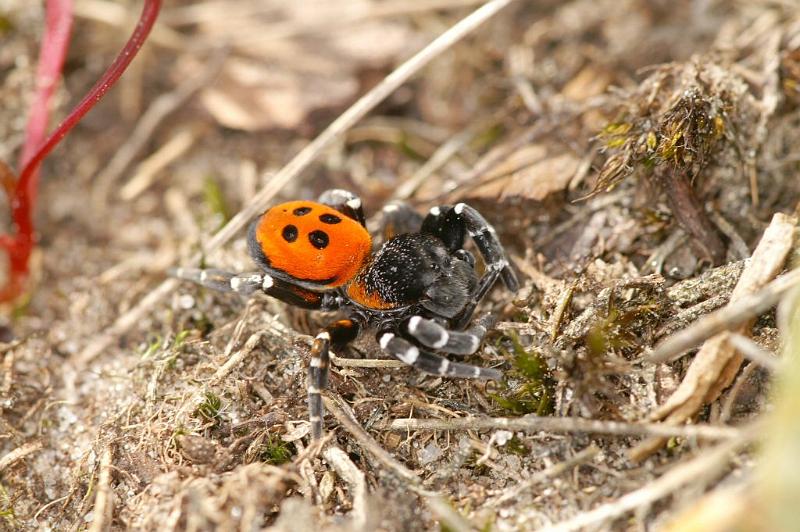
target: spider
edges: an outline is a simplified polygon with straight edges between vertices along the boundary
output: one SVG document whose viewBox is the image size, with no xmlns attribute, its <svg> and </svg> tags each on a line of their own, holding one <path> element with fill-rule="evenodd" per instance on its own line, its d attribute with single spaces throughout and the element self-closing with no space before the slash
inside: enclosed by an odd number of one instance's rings
<svg viewBox="0 0 800 532">
<path fill-rule="evenodd" d="M 373 252 L 371 234 L 367 231 L 360 198 L 347 191 L 336 189 L 324 192 L 316 201 L 292 201 L 273 206 L 252 222 L 247 235 L 249 253 L 262 272 L 238 274 L 212 269 L 177 268 L 172 275 L 213 289 L 247 295 L 261 291 L 284 302 L 307 309 L 340 310 L 345 317 L 324 328 L 313 341 L 308 372 L 308 394 L 312 439 L 319 440 L 323 433 L 323 408 L 321 392 L 328 384 L 330 346 L 339 348 L 355 339 L 361 330 L 374 329 L 379 347 L 397 359 L 427 374 L 459 378 L 501 379 L 501 372 L 449 360 L 433 351 L 463 356 L 475 353 L 492 321 L 485 315 L 468 328 L 476 307 L 499 277 L 513 293 L 520 286 L 493 228 L 478 211 L 464 203 L 433 207 L 424 219 L 405 205 L 390 203 L 384 207 L 384 243 Z M 481 277 L 475 270 L 475 257 L 463 248 L 467 234 L 472 238 L 486 265 Z"/>
</svg>

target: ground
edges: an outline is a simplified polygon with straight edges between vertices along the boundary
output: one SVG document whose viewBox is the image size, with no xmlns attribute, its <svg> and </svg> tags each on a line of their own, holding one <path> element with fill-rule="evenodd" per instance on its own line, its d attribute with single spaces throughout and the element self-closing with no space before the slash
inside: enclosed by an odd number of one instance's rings
<svg viewBox="0 0 800 532">
<path fill-rule="evenodd" d="M 370 335 L 335 355 L 323 449 L 309 447 L 305 378 L 312 335 L 332 316 L 297 311 L 266 297 L 240 298 L 180 283 L 151 296 L 173 265 L 187 265 L 198 252 L 206 264 L 238 271 L 253 270 L 241 231 L 219 250 L 205 253 L 209 238 L 248 203 L 305 144 L 398 65 L 480 5 L 470 0 L 412 3 L 358 0 L 335 3 L 262 1 L 221 3 L 167 2 L 153 35 L 121 82 L 45 162 L 37 211 L 38 242 L 27 296 L 3 307 L 0 382 L 0 522 L 6 529 L 279 530 L 511 530 L 792 529 L 793 487 L 780 473 L 796 464 L 797 441 L 775 427 L 797 427 L 796 371 L 777 360 L 797 330 L 793 302 L 723 324 L 741 335 L 716 342 L 708 331 L 673 353 L 667 343 L 706 313 L 733 307 L 787 269 L 795 258 L 792 238 L 800 183 L 796 180 L 800 88 L 800 12 L 793 2 L 594 0 L 515 2 L 444 52 L 315 158 L 313 165 L 281 187 L 272 201 L 314 197 L 329 187 L 347 188 L 362 195 L 368 216 L 393 199 L 404 199 L 423 212 L 436 204 L 466 201 L 480 209 L 496 228 L 524 284 L 516 295 L 498 286 L 480 308 L 499 319 L 472 363 L 504 370 L 503 382 L 468 382 L 429 377 L 385 360 Z M 0 159 L 14 163 L 21 141 L 44 14 L 40 3 L 12 0 L 0 4 Z M 62 118 L 108 65 L 133 25 L 138 2 L 77 1 L 76 26 L 54 114 Z M 690 388 L 693 360 L 706 358 L 714 381 Z M 745 360 L 724 342 L 744 342 Z"/>
</svg>

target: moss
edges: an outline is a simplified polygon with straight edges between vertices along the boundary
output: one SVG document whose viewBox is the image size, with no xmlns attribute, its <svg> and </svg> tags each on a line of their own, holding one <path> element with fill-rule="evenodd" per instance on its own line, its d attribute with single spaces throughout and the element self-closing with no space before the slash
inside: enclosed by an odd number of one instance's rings
<svg viewBox="0 0 800 532">
<path fill-rule="evenodd" d="M 18 524 L 16 521 L 16 515 L 8 493 L 4 486 L 0 483 L 0 518 L 6 521 L 6 522 L 11 529 L 16 529 Z"/>
<path fill-rule="evenodd" d="M 529 448 L 525 445 L 524 441 L 517 437 L 518 436 L 514 436 L 501 448 L 508 452 L 508 453 L 516 455 L 521 457 L 528 456 L 531 452 Z"/>
<path fill-rule="evenodd" d="M 585 335 L 584 342 L 589 354 L 595 357 L 600 357 L 609 352 L 620 351 L 636 347 L 640 344 L 641 331 L 645 323 L 660 310 L 660 306 L 657 301 L 648 301 L 635 305 L 630 308 L 621 308 L 615 305 L 612 298 L 611 306 L 606 317 L 593 325 Z"/>
<path fill-rule="evenodd" d="M 259 453 L 260 460 L 265 463 L 277 466 L 291 461 L 292 455 L 292 451 L 288 444 L 280 439 L 279 437 L 269 435 L 266 443 L 261 446 Z"/>
<path fill-rule="evenodd" d="M 517 415 L 534 413 L 538 415 L 546 415 L 552 413 L 553 403 L 553 384 L 552 379 L 545 363 L 539 354 L 534 350 L 527 351 L 521 344 L 516 334 L 510 333 L 499 340 L 498 347 L 507 359 L 511 359 L 512 367 L 511 371 L 507 372 L 507 378 L 501 385 L 502 390 L 498 393 L 489 395 L 501 408 Z M 512 344 L 510 350 L 505 347 L 508 343 Z"/>
<path fill-rule="evenodd" d="M 220 413 L 222 405 L 222 401 L 217 395 L 212 392 L 205 392 L 203 402 L 199 405 L 195 411 L 195 415 L 207 421 L 215 423 L 219 421 Z"/>
<path fill-rule="evenodd" d="M 162 339 L 160 335 L 156 335 L 150 342 L 141 354 L 141 358 L 146 360 L 152 357 L 160 350 L 162 343 Z"/>
</svg>

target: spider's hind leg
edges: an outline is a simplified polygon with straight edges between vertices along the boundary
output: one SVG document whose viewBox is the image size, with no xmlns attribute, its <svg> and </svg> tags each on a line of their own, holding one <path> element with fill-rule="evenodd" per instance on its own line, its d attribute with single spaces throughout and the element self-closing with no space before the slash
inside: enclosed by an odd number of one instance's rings
<svg viewBox="0 0 800 532">
<path fill-rule="evenodd" d="M 365 227 L 365 218 L 360 197 L 349 191 L 342 189 L 329 189 L 322 193 L 318 198 L 318 202 L 327 205 L 358 222 Z"/>
<path fill-rule="evenodd" d="M 176 278 L 189 281 L 222 292 L 231 292 L 243 295 L 250 295 L 260 290 L 270 296 L 289 304 L 303 308 L 312 309 L 320 309 L 323 305 L 323 298 L 320 294 L 276 278 L 266 273 L 255 272 L 238 274 L 216 269 L 180 268 L 170 269 L 170 275 Z"/>
<path fill-rule="evenodd" d="M 266 290 L 272 286 L 272 277 L 258 272 L 239 274 L 217 269 L 203 269 L 178 267 L 169 270 L 170 276 L 183 280 L 187 280 L 208 288 L 223 292 L 233 292 L 245 295 L 251 294 L 259 290 Z"/>
<path fill-rule="evenodd" d="M 311 349 L 309 366 L 307 388 L 312 439 L 317 440 L 321 438 L 323 433 L 323 423 L 324 409 L 322 400 L 321 391 L 327 387 L 330 368 L 330 345 L 342 346 L 355 339 L 359 331 L 359 325 L 349 318 L 335 322 L 328 326 L 316 336 Z"/>
</svg>

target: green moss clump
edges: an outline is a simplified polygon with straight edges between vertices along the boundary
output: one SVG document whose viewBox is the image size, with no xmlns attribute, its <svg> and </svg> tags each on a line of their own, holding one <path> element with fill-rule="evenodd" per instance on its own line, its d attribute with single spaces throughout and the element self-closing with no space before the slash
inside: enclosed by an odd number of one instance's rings
<svg viewBox="0 0 800 532">
<path fill-rule="evenodd" d="M 521 344 L 516 334 L 509 333 L 499 341 L 498 347 L 503 354 L 512 361 L 512 370 L 507 373 L 507 379 L 502 385 L 502 390 L 498 393 L 489 395 L 501 408 L 517 415 L 531 414 L 546 415 L 552 413 L 553 405 L 553 382 L 549 371 L 543 359 L 535 350 L 526 350 Z M 510 350 L 503 346 L 510 341 L 511 345 Z"/>
<path fill-rule="evenodd" d="M 205 392 L 203 402 L 199 405 L 195 411 L 195 415 L 207 421 L 215 423 L 219 421 L 222 404 L 220 397 L 211 392 Z"/>
<path fill-rule="evenodd" d="M 291 461 L 292 452 L 288 444 L 277 437 L 274 437 L 270 435 L 266 443 L 261 446 L 259 453 L 259 457 L 262 462 L 273 465 L 280 465 Z"/>
</svg>

